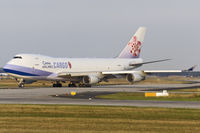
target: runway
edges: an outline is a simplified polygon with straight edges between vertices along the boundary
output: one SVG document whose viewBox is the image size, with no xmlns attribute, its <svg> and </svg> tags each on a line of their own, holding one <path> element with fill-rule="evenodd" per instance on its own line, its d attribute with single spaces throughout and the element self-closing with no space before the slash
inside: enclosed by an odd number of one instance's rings
<svg viewBox="0 0 200 133">
<path fill-rule="evenodd" d="M 74 105 L 94 105 L 115 106 L 126 106 L 147 107 L 157 107 L 178 108 L 195 108 L 199 109 L 200 107 L 200 102 L 178 101 L 156 101 L 134 100 L 109 100 L 105 99 L 85 98 L 75 98 L 67 97 L 69 98 L 64 97 L 60 97 L 60 95 L 64 95 L 69 92 L 74 91 L 78 93 L 87 93 L 91 94 L 96 93 L 104 93 L 125 92 L 137 92 L 146 91 L 150 89 L 160 89 L 165 88 L 170 89 L 177 88 L 175 89 L 186 87 L 199 87 L 200 89 L 200 84 L 176 84 L 170 85 L 166 84 L 168 85 L 121 85 L 101 86 L 89 88 L 64 88 L 66 87 L 60 88 L 39 88 L 7 89 L 0 89 L 0 104 L 53 104 Z"/>
</svg>

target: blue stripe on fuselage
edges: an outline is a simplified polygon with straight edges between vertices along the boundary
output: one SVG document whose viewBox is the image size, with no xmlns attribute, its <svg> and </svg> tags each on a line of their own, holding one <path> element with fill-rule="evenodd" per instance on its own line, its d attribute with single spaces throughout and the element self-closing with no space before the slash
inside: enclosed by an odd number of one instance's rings
<svg viewBox="0 0 200 133">
<path fill-rule="evenodd" d="M 52 74 L 53 73 L 37 69 L 30 68 L 21 66 L 14 65 L 8 64 L 6 66 L 5 65 L 3 69 L 6 73 L 10 73 L 23 76 L 48 76 Z"/>
<path fill-rule="evenodd" d="M 14 70 L 8 69 L 4 69 L 5 72 L 14 74 L 24 76 L 39 76 L 39 75 L 28 73 Z"/>
</svg>

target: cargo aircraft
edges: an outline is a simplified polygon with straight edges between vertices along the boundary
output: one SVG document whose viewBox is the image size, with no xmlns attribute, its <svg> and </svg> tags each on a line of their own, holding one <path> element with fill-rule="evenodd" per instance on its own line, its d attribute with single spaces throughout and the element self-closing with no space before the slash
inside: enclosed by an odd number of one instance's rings
<svg viewBox="0 0 200 133">
<path fill-rule="evenodd" d="M 68 87 L 77 87 L 75 86 L 84 87 L 88 87 L 94 84 L 96 84 L 102 81 L 107 81 L 108 79 L 122 77 L 127 79 L 131 83 L 138 81 L 145 80 L 145 73 L 142 71 L 133 71 L 133 69 L 137 68 L 145 64 L 164 61 L 166 60 L 161 60 L 145 62 L 140 58 L 139 59 L 142 44 L 145 36 L 146 28 L 144 27 L 139 27 L 139 28 L 134 35 L 130 40 L 126 46 L 116 58 L 57 58 L 46 56 L 34 54 L 18 54 L 13 57 L 3 68 L 4 71 L 17 79 L 19 87 L 24 87 L 24 84 L 29 84 L 34 82 L 38 80 L 46 80 L 53 81 L 53 87 L 62 87 L 62 82 L 70 81 Z"/>
</svg>

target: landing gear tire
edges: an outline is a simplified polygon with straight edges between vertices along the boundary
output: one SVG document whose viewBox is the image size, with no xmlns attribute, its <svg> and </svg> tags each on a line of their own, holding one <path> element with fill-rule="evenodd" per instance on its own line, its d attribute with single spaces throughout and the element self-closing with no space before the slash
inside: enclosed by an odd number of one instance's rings
<svg viewBox="0 0 200 133">
<path fill-rule="evenodd" d="M 55 83 L 57 84 L 53 84 L 53 87 L 62 87 L 62 84 L 60 83 Z"/>
<path fill-rule="evenodd" d="M 75 83 L 71 83 L 67 85 L 69 86 L 67 87 L 77 87 Z"/>
<path fill-rule="evenodd" d="M 90 84 L 86 84 L 86 87 L 91 87 L 91 85 Z"/>
<path fill-rule="evenodd" d="M 23 85 L 22 83 L 18 85 L 19 87 L 20 88 L 24 88 L 24 83 Z"/>
<path fill-rule="evenodd" d="M 79 84 L 79 87 L 91 87 L 91 85 L 89 84 Z"/>
<path fill-rule="evenodd" d="M 58 84 L 58 87 L 62 87 L 62 84 Z"/>
</svg>

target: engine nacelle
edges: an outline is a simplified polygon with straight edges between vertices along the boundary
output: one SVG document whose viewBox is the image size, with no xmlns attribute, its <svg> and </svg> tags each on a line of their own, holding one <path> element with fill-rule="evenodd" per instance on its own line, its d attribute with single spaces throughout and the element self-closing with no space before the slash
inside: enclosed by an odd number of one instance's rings
<svg viewBox="0 0 200 133">
<path fill-rule="evenodd" d="M 136 71 L 136 72 L 128 74 L 127 74 L 126 78 L 128 82 L 129 81 L 131 83 L 140 81 L 145 79 L 145 73 L 142 71 Z"/>
<path fill-rule="evenodd" d="M 95 75 L 89 75 L 84 77 L 83 78 L 83 83 L 86 84 L 94 84 L 99 83 L 101 79 L 97 76 Z"/>
</svg>

